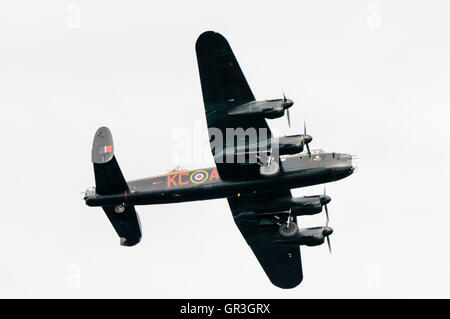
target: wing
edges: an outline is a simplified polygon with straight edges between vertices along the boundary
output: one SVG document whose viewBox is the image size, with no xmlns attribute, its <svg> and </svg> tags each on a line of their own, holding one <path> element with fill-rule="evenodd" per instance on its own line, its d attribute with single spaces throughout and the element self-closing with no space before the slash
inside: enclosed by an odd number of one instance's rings
<svg viewBox="0 0 450 319">
<path fill-rule="evenodd" d="M 267 123 L 264 118 L 258 117 L 236 116 L 229 115 L 226 113 L 235 107 L 255 100 L 254 96 L 236 59 L 226 39 L 221 35 L 212 31 L 208 31 L 200 35 L 196 43 L 196 51 L 208 129 L 215 128 L 221 131 L 223 137 L 225 137 L 227 128 L 241 128 L 244 130 L 251 128 L 255 128 L 258 135 L 261 129 L 265 130 L 264 138 L 256 137 L 259 140 L 263 139 L 266 140 L 271 137 L 271 133 Z M 241 165 L 235 164 L 219 163 L 216 159 L 216 165 L 220 176 L 223 180 L 257 176 L 257 167 L 241 167 Z M 214 156 L 223 149 L 216 150 L 211 143 L 212 152 Z M 213 142 L 215 137 L 210 129 L 210 141 Z"/>
<path fill-rule="evenodd" d="M 291 197 L 290 190 L 286 190 L 275 193 L 271 193 L 263 195 L 241 196 L 228 199 L 229 204 L 236 224 L 272 283 L 281 288 L 292 288 L 299 285 L 303 278 L 300 251 L 299 246 L 281 246 L 274 243 L 275 239 L 279 238 L 278 227 L 275 216 L 263 215 L 254 211 L 250 211 L 247 209 L 256 203 L 276 198 Z"/>
<path fill-rule="evenodd" d="M 206 112 L 215 111 L 223 111 L 238 105 L 244 104 L 255 100 L 254 96 L 228 43 L 226 39 L 221 35 L 212 31 L 208 31 L 200 35 L 196 43 L 196 51 L 204 102 Z"/>
</svg>

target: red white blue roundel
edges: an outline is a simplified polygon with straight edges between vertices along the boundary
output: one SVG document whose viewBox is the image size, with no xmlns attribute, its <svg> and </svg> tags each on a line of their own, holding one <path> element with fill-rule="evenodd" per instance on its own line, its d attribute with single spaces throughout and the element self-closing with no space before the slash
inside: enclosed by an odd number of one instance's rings
<svg viewBox="0 0 450 319">
<path fill-rule="evenodd" d="M 190 179 L 192 183 L 198 184 L 202 183 L 207 180 L 208 176 L 208 173 L 204 170 L 199 170 L 194 172 L 190 175 Z"/>
</svg>

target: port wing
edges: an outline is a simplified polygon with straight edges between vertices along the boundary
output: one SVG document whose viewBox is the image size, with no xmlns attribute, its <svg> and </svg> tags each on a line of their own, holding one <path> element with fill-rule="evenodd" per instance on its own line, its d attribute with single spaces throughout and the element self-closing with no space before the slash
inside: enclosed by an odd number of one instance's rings
<svg viewBox="0 0 450 319">
<path fill-rule="evenodd" d="M 253 194 L 230 198 L 228 200 L 235 222 L 243 236 L 252 250 L 271 282 L 275 285 L 281 288 L 292 288 L 300 284 L 303 278 L 300 250 L 300 246 L 284 246 L 278 245 L 273 241 L 279 238 L 277 219 L 277 215 L 268 218 L 267 215 L 262 216 L 253 211 L 248 211 L 242 207 L 248 207 L 248 201 L 264 201 L 268 198 L 281 197 L 291 197 L 291 190 L 286 190 L 275 193 L 271 193 L 259 195 Z"/>
</svg>

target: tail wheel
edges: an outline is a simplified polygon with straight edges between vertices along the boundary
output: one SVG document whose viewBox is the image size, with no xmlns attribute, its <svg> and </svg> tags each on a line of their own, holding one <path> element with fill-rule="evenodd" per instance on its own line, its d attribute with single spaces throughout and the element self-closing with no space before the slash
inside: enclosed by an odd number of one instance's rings
<svg viewBox="0 0 450 319">
<path fill-rule="evenodd" d="M 260 175 L 264 177 L 273 177 L 278 175 L 280 171 L 280 166 L 277 160 L 273 160 L 273 158 L 268 165 L 266 164 L 260 166 Z"/>
<path fill-rule="evenodd" d="M 299 230 L 297 225 L 295 222 L 291 221 L 291 222 L 280 225 L 279 230 L 280 235 L 286 238 L 292 238 L 297 236 L 299 232 Z"/>
<path fill-rule="evenodd" d="M 124 212 L 125 210 L 125 206 L 124 204 L 120 204 L 120 205 L 115 206 L 114 211 L 115 213 L 120 214 Z"/>
</svg>

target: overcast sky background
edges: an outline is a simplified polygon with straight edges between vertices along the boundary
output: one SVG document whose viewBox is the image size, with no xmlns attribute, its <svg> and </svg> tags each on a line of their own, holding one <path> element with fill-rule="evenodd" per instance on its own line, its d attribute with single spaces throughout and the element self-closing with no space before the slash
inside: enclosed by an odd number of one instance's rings
<svg viewBox="0 0 450 319">
<path fill-rule="evenodd" d="M 2 1 L 0 5 L 0 128 L 2 151 L 0 176 L 2 200 L 0 231 L 0 297 L 94 297 L 181 298 L 252 297 L 275 298 L 350 297 L 449 297 L 450 278 L 448 188 L 450 76 L 449 1 L 157 1 L 53 1 Z M 358 172 L 346 179 L 327 185 L 331 223 L 333 255 L 329 255 L 326 246 L 301 247 L 304 279 L 300 287 L 284 291 L 271 284 L 234 223 L 225 199 L 169 205 L 138 207 L 143 227 L 143 241 L 133 248 L 121 247 L 117 236 L 101 209 L 86 207 L 79 193 L 95 183 L 90 156 L 93 135 L 99 126 L 106 125 L 112 130 L 117 158 L 127 180 L 164 173 L 179 164 L 173 152 L 175 130 L 185 128 L 195 136 L 206 124 L 194 45 L 198 36 L 205 30 L 214 30 L 226 36 L 257 99 L 280 98 L 282 88 L 295 103 L 291 111 L 293 127 L 289 130 L 285 118 L 270 121 L 270 125 L 279 135 L 301 132 L 306 118 L 313 147 L 359 155 Z M 211 156 L 202 160 L 186 158 L 180 166 L 190 169 L 215 165 Z M 301 227 L 324 225 L 324 214 L 299 219 Z M 322 193 L 323 185 L 294 190 L 296 196 Z M 208 142 L 206 130 L 199 137 L 206 148 Z"/>
</svg>

